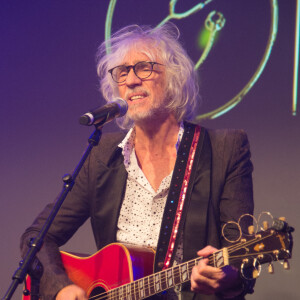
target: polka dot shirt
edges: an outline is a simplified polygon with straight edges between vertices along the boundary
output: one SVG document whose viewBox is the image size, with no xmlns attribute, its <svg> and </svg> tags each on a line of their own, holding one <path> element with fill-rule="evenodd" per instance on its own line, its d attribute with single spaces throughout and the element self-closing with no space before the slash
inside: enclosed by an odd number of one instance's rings
<svg viewBox="0 0 300 300">
<path fill-rule="evenodd" d="M 131 129 L 123 140 L 119 145 L 123 150 L 124 164 L 128 174 L 127 184 L 125 196 L 121 209 L 118 221 L 117 241 L 156 248 L 158 241 L 161 223 L 171 180 L 172 173 L 165 177 L 162 181 L 157 191 L 153 189 L 146 177 L 140 168 L 138 164 L 134 148 L 135 130 Z M 175 146 L 177 150 L 183 134 L 184 129 L 183 124 L 181 124 L 178 136 L 178 140 Z"/>
<path fill-rule="evenodd" d="M 139 166 L 134 149 L 135 130 L 131 129 L 123 140 L 118 146 L 123 149 L 122 153 L 124 157 L 124 164 L 128 174 L 126 190 L 124 200 L 122 204 L 118 221 L 117 241 L 123 243 L 128 243 L 143 246 L 148 246 L 156 249 L 158 241 L 163 214 L 168 194 L 173 172 L 163 179 L 157 191 L 154 190 Z M 178 235 L 179 241 L 173 264 L 178 264 L 182 262 L 183 254 L 183 248 L 182 231 Z M 180 300 L 181 296 L 180 291 L 182 286 L 177 286 L 173 289 L 168 290 L 167 294 L 167 298 L 171 300 Z M 176 150 L 178 150 L 179 146 L 184 130 L 183 122 L 181 123 L 176 144 Z"/>
</svg>

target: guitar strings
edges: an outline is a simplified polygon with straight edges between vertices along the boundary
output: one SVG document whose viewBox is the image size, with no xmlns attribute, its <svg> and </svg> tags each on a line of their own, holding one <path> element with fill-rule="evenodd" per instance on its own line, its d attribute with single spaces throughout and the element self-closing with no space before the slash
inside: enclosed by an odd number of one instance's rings
<svg viewBox="0 0 300 300">
<path fill-rule="evenodd" d="M 170 287 L 162 288 L 162 278 L 167 286 L 167 281 L 169 278 L 165 275 L 169 269 L 164 270 L 137 280 L 107 291 L 107 292 L 96 295 L 89 298 L 89 299 L 98 300 L 107 298 L 110 299 L 116 299 L 122 296 L 126 296 L 134 294 L 139 297 L 137 299 L 142 299 L 163 291 L 170 288 L 174 287 L 176 284 L 174 279 L 179 277 L 180 281 L 178 284 L 188 281 L 192 271 L 192 269 L 198 262 L 205 257 L 198 257 L 198 258 L 178 265 L 172 268 L 173 269 L 172 284 Z M 234 253 L 235 251 L 263 240 L 273 235 L 272 233 L 260 238 L 255 237 L 255 238 L 244 243 L 240 243 L 227 247 L 228 253 Z M 186 280 L 180 280 L 180 274 L 182 273 L 180 269 L 183 265 L 187 265 L 188 279 Z M 155 276 L 160 277 L 159 290 L 154 289 L 156 284 L 155 280 Z M 207 258 L 209 259 L 209 264 L 212 266 L 215 260 L 215 255 L 211 255 Z M 142 289 L 145 295 L 140 297 L 139 292 L 140 292 L 139 285 L 139 281 L 144 281 L 142 284 Z M 242 255 L 232 256 L 231 259 L 243 258 L 244 257 L 249 257 L 249 254 L 244 254 Z M 149 290 L 149 293 L 146 297 L 145 290 Z M 218 253 L 222 251 L 222 248 L 214 253 Z M 258 254 L 264 253 L 268 253 L 266 252 L 261 252 Z M 147 283 L 144 282 L 147 278 Z M 131 285 L 130 289 L 127 288 Z M 162 273 L 164 277 L 161 277 Z M 255 253 L 256 255 L 259 253 Z"/>
<path fill-rule="evenodd" d="M 263 237 L 255 237 L 254 239 L 244 242 L 246 243 L 241 243 L 230 246 L 226 249 L 228 249 L 228 253 L 231 253 L 239 249 L 241 249 L 245 247 L 245 246 L 249 246 L 253 244 L 268 238 L 272 236 L 273 235 L 271 232 L 270 234 Z"/>
<path fill-rule="evenodd" d="M 107 298 L 110 299 L 117 299 L 121 296 L 126 296 L 134 294 L 134 295 L 138 296 L 137 299 L 142 299 L 153 295 L 168 289 L 176 285 L 175 283 L 171 286 L 167 287 L 167 282 L 168 278 L 164 275 L 163 279 L 161 274 L 167 272 L 167 269 L 159 272 L 127 284 L 121 286 L 90 298 L 95 300 Z M 200 260 L 204 257 L 199 257 L 195 259 L 184 263 L 177 266 L 173 268 L 173 277 L 179 278 L 180 280 L 179 284 L 189 280 L 190 275 L 193 267 Z M 183 280 L 180 279 L 180 274 L 182 273 L 180 270 L 180 266 L 187 264 L 188 266 L 187 270 L 188 274 L 187 279 Z M 144 280 L 143 287 L 143 291 L 148 290 L 149 294 L 144 293 L 144 295 L 142 298 L 139 294 L 140 291 L 138 282 Z M 156 282 L 153 280 L 156 274 L 160 277 L 160 282 L 159 286 L 160 286 L 159 290 L 155 289 Z M 162 288 L 162 284 L 166 284 L 166 288 Z M 126 286 L 130 286 L 131 284 L 131 289 L 126 288 Z M 146 278 L 147 280 L 146 285 L 145 282 Z M 94 298 L 98 296 L 100 298 Z"/>
<path fill-rule="evenodd" d="M 110 299 L 117 299 L 121 296 L 126 296 L 134 294 L 139 297 L 136 299 L 142 299 L 151 296 L 168 289 L 176 285 L 175 282 L 171 287 L 162 288 L 162 281 L 166 286 L 167 284 L 168 277 L 162 277 L 161 274 L 167 272 L 167 269 L 159 272 L 145 277 L 140 279 L 133 282 L 128 283 L 121 286 L 113 289 L 106 292 L 89 298 L 95 300 L 107 298 Z M 148 290 L 149 294 L 144 293 L 143 297 L 139 296 L 139 291 L 140 291 L 138 282 L 144 281 L 142 290 Z M 178 267 L 188 263 L 186 262 L 175 267 L 174 268 L 173 277 L 178 276 L 180 277 L 181 272 Z M 159 291 L 155 289 L 156 282 L 153 280 L 156 275 L 160 277 Z M 189 273 L 186 280 L 181 280 L 178 284 L 182 283 L 189 280 L 190 273 L 192 269 L 195 264 L 188 267 L 187 272 Z M 201 257 L 194 259 L 195 262 L 201 259 Z M 131 285 L 131 287 L 129 290 L 126 287 Z M 194 260 L 187 262 L 190 264 Z M 144 283 L 147 278 L 147 284 Z M 99 296 L 99 298 L 94 298 Z M 121 293 L 118 292 L 121 291 Z M 124 290 L 125 287 L 125 292 Z"/>
<path fill-rule="evenodd" d="M 112 290 L 110 290 L 106 293 L 100 294 L 89 299 L 91 299 L 99 296 L 101 297 L 96 299 L 103 299 L 108 297 L 110 299 L 114 299 L 118 298 L 124 294 L 124 296 L 135 294 L 139 297 L 138 281 L 140 281 L 144 279 L 140 279 L 138 280 L 121 286 Z M 143 290 L 154 288 L 155 284 L 155 282 L 151 281 L 149 286 L 149 278 L 154 277 L 154 273 L 152 275 L 145 277 L 145 279 L 148 277 L 148 284 L 142 284 L 144 285 Z M 178 275 L 179 274 L 180 275 L 179 265 L 173 268 L 174 271 L 173 274 L 174 277 Z M 188 266 L 189 276 L 194 265 L 190 265 L 193 261 L 193 260 L 182 264 L 188 264 Z M 132 287 L 128 292 L 128 288 L 127 291 L 125 285 L 132 285 Z M 200 257 L 194 260 L 195 263 L 199 260 L 203 259 Z M 154 294 L 149 290 L 149 295 L 146 296 L 148 297 Z M 210 258 L 209 258 L 209 262 L 211 263 L 215 260 Z M 164 289 L 160 288 L 159 292 L 163 291 Z M 166 272 L 166 270 L 159 272 L 160 273 Z M 167 279 L 166 277 L 162 278 L 166 281 Z M 252 243 L 247 243 L 248 246 Z M 125 295 L 124 292 L 124 286 L 125 288 Z M 171 287 L 169 287 L 165 289 L 168 289 Z M 144 297 L 140 297 L 138 298 L 142 298 Z M 242 245 L 245 246 L 245 244 Z M 233 248 L 235 247 L 230 247 Z M 157 272 L 156 275 L 158 274 Z"/>
</svg>

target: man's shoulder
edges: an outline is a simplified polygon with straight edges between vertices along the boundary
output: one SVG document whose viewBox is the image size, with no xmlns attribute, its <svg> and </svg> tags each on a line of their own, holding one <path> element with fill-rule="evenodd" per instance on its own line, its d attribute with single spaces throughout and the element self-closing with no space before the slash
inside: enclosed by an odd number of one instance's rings
<svg viewBox="0 0 300 300">
<path fill-rule="evenodd" d="M 100 141 L 98 145 L 94 147 L 91 157 L 92 161 L 94 160 L 101 161 L 105 164 L 109 161 L 113 154 L 115 154 L 118 149 L 118 145 L 119 145 L 126 135 L 126 131 L 120 131 L 105 133 L 102 134 Z"/>
<path fill-rule="evenodd" d="M 210 129 L 206 128 L 207 131 L 210 138 L 212 142 L 219 142 L 232 141 L 238 139 L 242 139 L 240 140 L 247 139 L 247 135 L 245 131 L 242 129 Z"/>
<path fill-rule="evenodd" d="M 208 137 L 209 135 L 213 156 L 216 157 L 220 157 L 225 159 L 225 157 L 230 157 L 239 153 L 250 153 L 250 147 L 248 139 L 246 132 L 242 129 L 207 129 Z"/>
<path fill-rule="evenodd" d="M 215 129 L 207 128 L 195 123 L 191 122 L 185 122 L 188 124 L 198 125 L 199 126 L 206 131 L 210 139 L 212 144 L 227 143 L 231 143 L 234 141 L 246 141 L 248 140 L 246 132 L 242 129 L 229 129 L 231 128 Z"/>
<path fill-rule="evenodd" d="M 119 130 L 119 131 L 104 133 L 101 138 L 100 144 L 102 147 L 102 143 L 104 145 L 113 147 L 118 145 L 125 137 L 127 133 L 126 131 Z"/>
</svg>

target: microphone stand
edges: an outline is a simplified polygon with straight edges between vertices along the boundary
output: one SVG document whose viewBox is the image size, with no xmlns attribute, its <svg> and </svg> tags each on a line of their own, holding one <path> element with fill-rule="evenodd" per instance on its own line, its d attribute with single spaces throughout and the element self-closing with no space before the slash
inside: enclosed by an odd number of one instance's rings
<svg viewBox="0 0 300 300">
<path fill-rule="evenodd" d="M 72 175 L 66 174 L 63 178 L 64 185 L 61 193 L 56 201 L 54 206 L 37 237 L 31 240 L 29 249 L 25 256 L 23 260 L 20 261 L 19 267 L 15 272 L 12 278 L 12 282 L 3 299 L 1 300 L 7 300 L 11 298 L 15 291 L 18 285 L 22 283 L 25 279 L 26 275 L 29 274 L 32 280 L 31 293 L 25 288 L 24 294 L 27 295 L 31 294 L 31 300 L 39 300 L 39 284 L 43 271 L 42 265 L 38 260 L 36 256 L 43 244 L 46 235 L 54 219 L 58 212 L 66 197 L 73 187 L 75 183 L 75 180 L 84 163 L 89 155 L 91 151 L 94 146 L 98 145 L 102 134 L 101 127 L 105 122 L 95 125 L 96 128 L 88 140 L 89 144 L 86 150 L 77 166 L 74 171 Z"/>
</svg>

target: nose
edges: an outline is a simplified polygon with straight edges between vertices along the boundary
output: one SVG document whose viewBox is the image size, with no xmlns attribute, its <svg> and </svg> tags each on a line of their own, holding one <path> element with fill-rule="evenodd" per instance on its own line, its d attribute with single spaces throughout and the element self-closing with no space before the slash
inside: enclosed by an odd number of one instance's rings
<svg viewBox="0 0 300 300">
<path fill-rule="evenodd" d="M 141 85 L 142 81 L 141 79 L 137 77 L 133 70 L 133 69 L 132 67 L 129 71 L 125 82 L 127 86 L 131 87 L 134 86 Z"/>
</svg>

